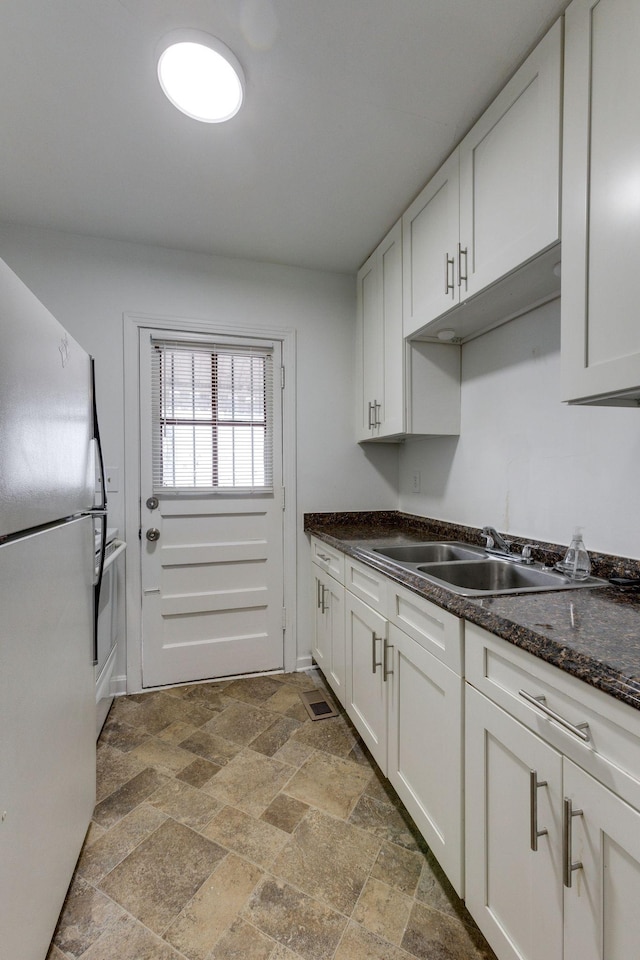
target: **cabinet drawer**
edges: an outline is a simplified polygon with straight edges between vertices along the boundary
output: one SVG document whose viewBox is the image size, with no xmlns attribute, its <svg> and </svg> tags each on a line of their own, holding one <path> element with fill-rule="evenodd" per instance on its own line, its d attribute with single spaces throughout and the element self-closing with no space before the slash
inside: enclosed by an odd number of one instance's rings
<svg viewBox="0 0 640 960">
<path fill-rule="evenodd" d="M 312 560 L 341 583 L 344 583 L 344 577 L 345 557 L 343 553 L 329 546 L 323 541 L 315 537 L 311 537 L 311 550 Z"/>
<path fill-rule="evenodd" d="M 346 556 L 345 561 L 345 573 L 344 584 L 347 590 L 362 600 L 386 618 L 387 612 L 387 591 L 388 581 L 386 577 L 373 569 Z"/>
<path fill-rule="evenodd" d="M 389 581 L 388 586 L 388 616 L 389 620 L 460 676 L 463 672 L 463 620 L 409 590 Z"/>
<path fill-rule="evenodd" d="M 467 624 L 465 632 L 465 664 L 467 681 L 635 807 L 640 810 L 640 712 L 628 706 L 572 676 L 472 624 Z M 530 698 L 545 697 L 542 705 L 525 699 L 522 692 Z M 545 710 L 553 711 L 561 720 L 551 718 Z M 588 739 L 580 739 L 580 732 Z"/>
</svg>

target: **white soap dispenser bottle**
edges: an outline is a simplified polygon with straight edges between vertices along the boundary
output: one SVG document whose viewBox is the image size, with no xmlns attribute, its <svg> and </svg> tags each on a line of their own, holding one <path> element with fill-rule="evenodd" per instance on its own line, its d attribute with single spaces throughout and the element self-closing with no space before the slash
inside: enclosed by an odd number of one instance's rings
<svg viewBox="0 0 640 960">
<path fill-rule="evenodd" d="M 570 545 L 560 566 L 565 575 L 576 580 L 583 580 L 590 576 L 591 570 L 591 564 L 588 553 L 585 546 L 582 534 L 582 529 L 578 527 L 575 530 Z"/>
</svg>

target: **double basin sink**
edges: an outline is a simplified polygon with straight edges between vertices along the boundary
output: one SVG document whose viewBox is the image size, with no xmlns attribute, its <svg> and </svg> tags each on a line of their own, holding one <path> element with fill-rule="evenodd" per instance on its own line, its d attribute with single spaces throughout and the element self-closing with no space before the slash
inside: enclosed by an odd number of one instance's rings
<svg viewBox="0 0 640 960">
<path fill-rule="evenodd" d="M 476 597 L 528 592 L 553 591 L 588 587 L 607 586 L 606 581 L 593 577 L 582 580 L 574 580 L 558 571 L 538 563 L 523 563 L 506 555 L 497 557 L 479 547 L 461 542 L 446 541 L 442 542 L 412 543 L 404 545 L 372 548 L 373 554 L 440 587 L 462 596 Z"/>
</svg>

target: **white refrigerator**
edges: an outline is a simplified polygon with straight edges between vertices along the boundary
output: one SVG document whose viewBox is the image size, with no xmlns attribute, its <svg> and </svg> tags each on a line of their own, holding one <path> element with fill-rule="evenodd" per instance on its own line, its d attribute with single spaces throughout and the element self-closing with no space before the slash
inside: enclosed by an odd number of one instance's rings
<svg viewBox="0 0 640 960">
<path fill-rule="evenodd" d="M 0 263 L 0 953 L 15 960 L 44 960 L 89 823 L 95 799 L 95 729 L 94 626 L 98 584 L 95 556 L 94 527 L 104 523 L 104 511 L 94 505 L 96 449 L 92 360 L 3 262 Z"/>
</svg>

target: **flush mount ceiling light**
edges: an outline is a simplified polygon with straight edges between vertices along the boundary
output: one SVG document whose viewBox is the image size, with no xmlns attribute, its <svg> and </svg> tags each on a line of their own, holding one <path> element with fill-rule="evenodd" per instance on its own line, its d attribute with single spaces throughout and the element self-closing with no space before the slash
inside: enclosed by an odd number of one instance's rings
<svg viewBox="0 0 640 960">
<path fill-rule="evenodd" d="M 235 55 L 217 38 L 196 30 L 179 30 L 166 35 L 158 47 L 158 78 L 163 91 L 173 105 L 189 117 L 206 123 L 219 123 L 230 119 L 239 111 L 244 98 L 245 82 L 243 70 Z"/>
</svg>

